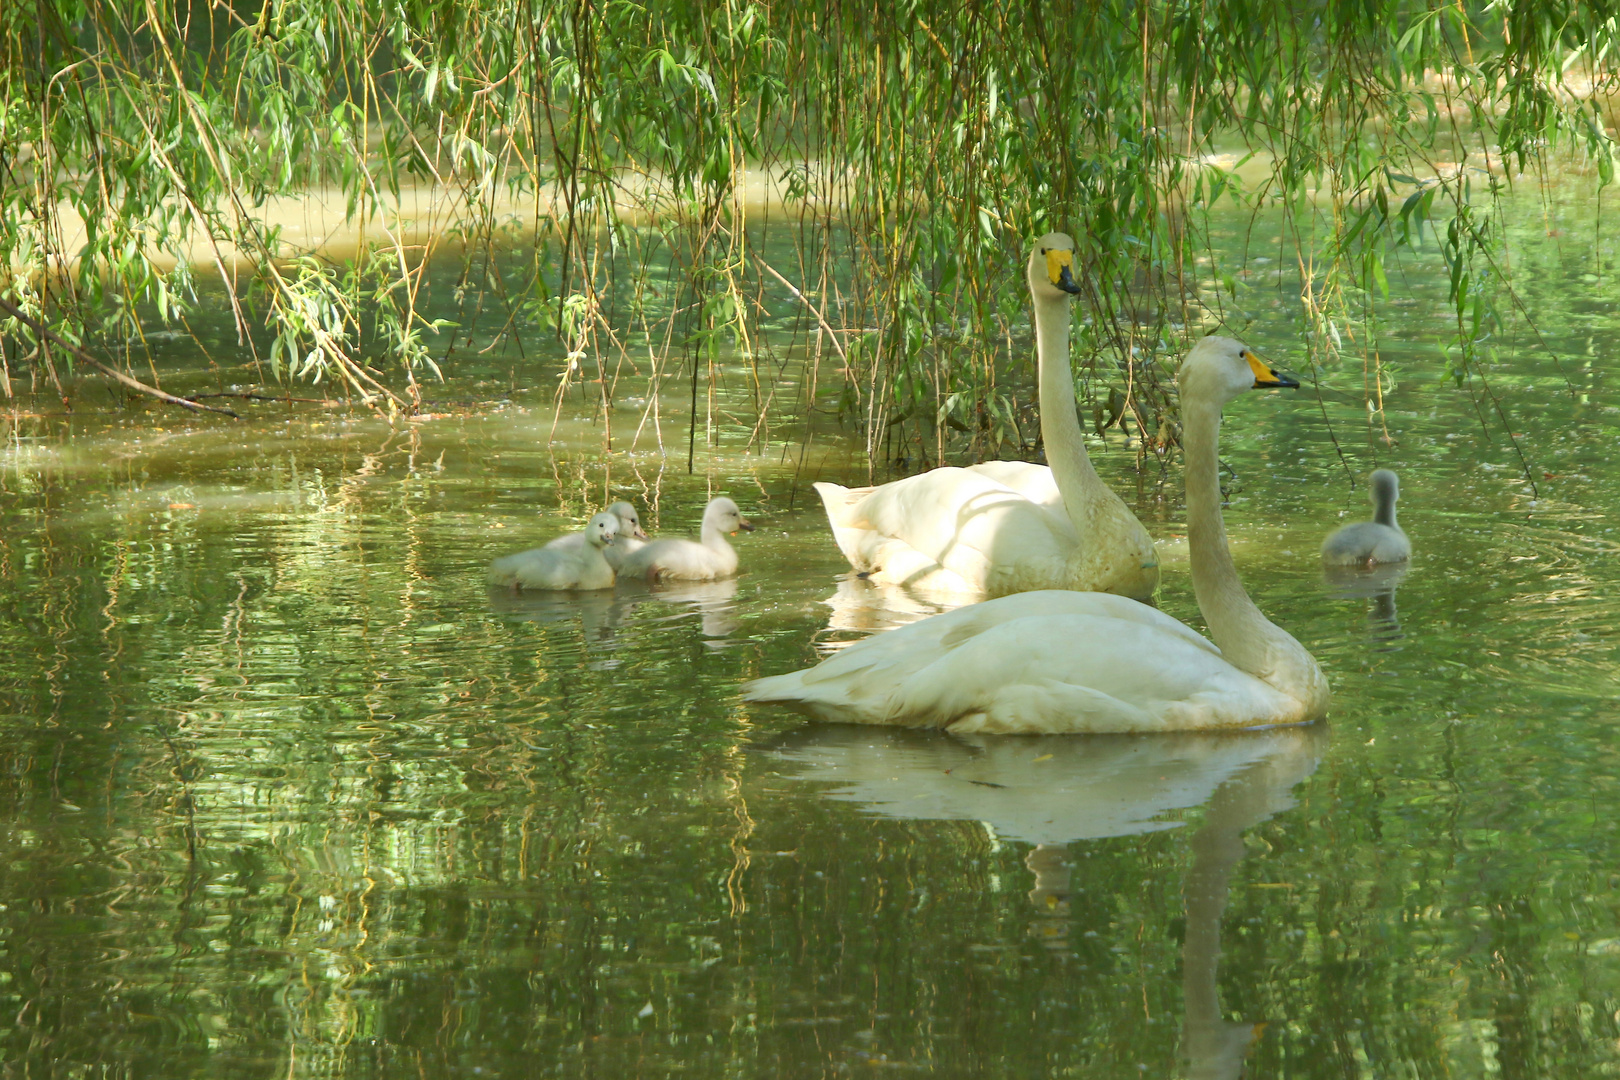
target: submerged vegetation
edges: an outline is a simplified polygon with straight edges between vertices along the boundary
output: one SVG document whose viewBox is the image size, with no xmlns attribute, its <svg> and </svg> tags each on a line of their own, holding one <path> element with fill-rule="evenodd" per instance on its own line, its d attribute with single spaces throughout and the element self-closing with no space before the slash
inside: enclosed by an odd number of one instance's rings
<svg viewBox="0 0 1620 1080">
<path fill-rule="evenodd" d="M 222 288 L 245 355 L 283 379 L 340 382 L 355 399 L 390 412 L 413 409 L 459 351 L 504 351 L 536 382 L 609 400 L 640 378 L 650 400 L 679 386 L 690 407 L 689 438 L 713 426 L 720 379 L 747 379 L 760 426 L 831 398 L 871 455 L 941 459 L 965 440 L 976 454 L 1033 449 L 1021 256 L 1029 237 L 1054 228 L 1075 234 L 1088 275 L 1076 350 L 1093 425 L 1129 424 L 1146 450 L 1177 438 L 1167 358 L 1205 327 L 1244 328 L 1233 267 L 1208 242 L 1208 212 L 1221 202 L 1280 215 L 1311 363 L 1364 365 L 1370 412 L 1382 405 L 1378 312 L 1401 252 L 1420 248 L 1447 273 L 1453 328 L 1437 350 L 1444 373 L 1497 409 L 1485 372 L 1500 322 L 1520 317 L 1495 200 L 1526 174 L 1575 161 L 1603 185 L 1614 171 L 1605 104 L 1613 87 L 1614 14 L 1607 3 L 1193 2 L 983 5 L 952 2 L 870 5 L 519 0 L 236 0 L 15 0 L 0 8 L 0 299 L 132 371 L 144 367 L 143 332 L 188 320 L 206 290 Z M 58 386 L 75 358 L 29 324 L 8 318 L 0 389 L 10 395 L 20 374 Z M 316 198 L 340 207 L 350 244 L 299 234 L 288 224 Z M 427 269 L 439 251 L 462 260 L 458 279 L 429 303 Z M 780 381 L 787 349 L 806 358 L 804 378 Z"/>
</svg>

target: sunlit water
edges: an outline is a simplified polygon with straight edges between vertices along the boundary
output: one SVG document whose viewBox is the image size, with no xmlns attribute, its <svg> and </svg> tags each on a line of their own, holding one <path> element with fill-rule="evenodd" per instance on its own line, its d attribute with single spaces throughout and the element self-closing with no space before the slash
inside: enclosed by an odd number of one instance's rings
<svg viewBox="0 0 1620 1080">
<path fill-rule="evenodd" d="M 567 421 L 554 448 L 547 390 L 497 401 L 500 380 L 451 388 L 466 403 L 399 429 L 346 413 L 265 409 L 244 425 L 139 409 L 13 419 L 0 460 L 0 846 L 0 1045 L 6 1076 L 845 1076 L 882 1069 L 942 1076 L 1590 1077 L 1620 1070 L 1620 759 L 1616 723 L 1620 394 L 1604 375 L 1616 359 L 1609 245 L 1563 248 L 1538 216 L 1516 268 L 1560 371 L 1521 326 L 1489 374 L 1532 463 L 1533 492 L 1494 412 L 1434 376 L 1435 341 L 1448 331 L 1432 266 L 1395 276 L 1382 353 L 1399 375 L 1387 398 L 1391 446 L 1366 421 L 1359 364 L 1323 371 L 1324 393 L 1252 395 L 1230 408 L 1222 456 L 1237 474 L 1227 520 L 1243 575 L 1260 606 L 1320 658 L 1335 689 L 1331 721 L 1305 730 L 1216 737 L 979 740 L 814 725 L 738 702 L 737 686 L 934 609 L 848 580 L 808 482 L 865 479 L 848 447 L 745 453 L 746 424 L 695 456 L 603 455 L 598 427 Z M 710 493 L 729 493 L 761 527 L 737 540 L 745 575 L 715 587 L 532 599 L 488 590 L 487 561 L 582 523 L 609 491 L 637 500 L 653 533 L 692 533 Z M 1361 478 L 1375 465 L 1398 469 L 1416 555 L 1405 578 L 1324 580 L 1314 550 L 1329 529 L 1366 512 Z M 1095 459 L 1166 545 L 1161 607 L 1198 624 L 1185 569 L 1178 470 L 1139 486 L 1117 433 Z M 1249 341 L 1289 368 L 1303 358 L 1289 290 L 1257 263 L 1240 295 Z M 1570 205 L 1548 220 L 1578 230 L 1590 206 Z"/>
</svg>

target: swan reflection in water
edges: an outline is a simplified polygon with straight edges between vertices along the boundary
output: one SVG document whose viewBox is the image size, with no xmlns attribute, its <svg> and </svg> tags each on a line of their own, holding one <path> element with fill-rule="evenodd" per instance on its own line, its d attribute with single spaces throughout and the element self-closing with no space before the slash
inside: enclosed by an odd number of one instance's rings
<svg viewBox="0 0 1620 1080">
<path fill-rule="evenodd" d="M 814 647 L 819 657 L 824 658 L 871 634 L 890 630 L 980 599 L 978 594 L 955 594 L 941 591 L 927 592 L 893 584 L 875 582 L 852 572 L 839 578 L 834 594 L 821 602 L 831 609 L 825 634 L 838 636 L 817 636 Z"/>
<path fill-rule="evenodd" d="M 1223 1019 L 1217 984 L 1221 919 L 1227 903 L 1231 871 L 1244 856 L 1243 831 L 1293 806 L 1292 789 L 1314 771 L 1328 738 L 1325 723 L 1306 726 L 1216 735 L 1088 736 L 957 738 L 935 733 L 823 725 L 800 729 L 764 750 L 789 765 L 790 778 L 836 785 L 822 793 L 828 798 L 856 803 L 871 814 L 898 819 L 979 821 L 1001 838 L 1034 845 L 1024 861 L 1035 877 L 1029 896 L 1044 924 L 1037 930 L 1060 947 L 1066 917 L 1071 867 L 1065 846 L 1076 841 L 1141 834 L 1180 826 L 1162 818 L 1167 812 L 1205 806 L 1202 825 L 1190 839 L 1193 860 L 1184 882 L 1186 929 L 1183 949 L 1184 1055 L 1192 1061 L 1189 1076 L 1206 1080 L 1238 1078 L 1258 1027 Z"/>
<path fill-rule="evenodd" d="M 706 645 L 712 648 L 723 648 L 727 643 L 722 641 L 738 628 L 736 601 L 739 584 L 735 577 L 716 581 L 674 581 L 653 585 L 622 578 L 617 590 L 617 596 L 632 608 L 650 604 L 667 604 L 678 608 L 675 612 L 656 616 L 654 621 L 674 621 L 697 616 Z"/>
<path fill-rule="evenodd" d="M 727 637 L 739 626 L 734 606 L 739 583 L 734 579 L 705 582 L 677 582 L 653 586 L 634 580 L 621 580 L 614 590 L 516 593 L 502 587 L 492 587 L 489 592 L 491 611 L 509 620 L 563 625 L 579 621 L 586 649 L 616 649 L 618 632 L 628 625 L 632 613 L 646 606 L 654 622 L 698 618 L 706 646 L 723 649 Z M 670 605 L 674 611 L 662 612 L 654 605 Z"/>
<path fill-rule="evenodd" d="M 1337 599 L 1364 599 L 1368 601 L 1367 622 L 1369 636 L 1385 650 L 1399 648 L 1394 643 L 1405 636 L 1400 626 L 1396 604 L 1396 590 L 1410 570 L 1410 562 L 1402 562 L 1376 565 L 1370 568 L 1333 566 L 1323 566 L 1324 581 L 1331 596 Z"/>
</svg>

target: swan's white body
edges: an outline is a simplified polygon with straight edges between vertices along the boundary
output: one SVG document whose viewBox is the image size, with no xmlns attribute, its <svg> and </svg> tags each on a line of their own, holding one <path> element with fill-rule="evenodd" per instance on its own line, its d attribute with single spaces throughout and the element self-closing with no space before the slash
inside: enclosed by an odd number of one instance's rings
<svg viewBox="0 0 1620 1080">
<path fill-rule="evenodd" d="M 725 496 L 712 499 L 704 511 L 700 542 L 674 538 L 649 541 L 619 563 L 619 573 L 627 577 L 644 577 L 651 581 L 677 580 L 682 581 L 707 581 L 729 578 L 737 572 L 738 556 L 726 538 L 726 532 L 734 533 L 739 529 L 751 531 L 754 527 L 743 518 L 735 502 Z"/>
<path fill-rule="evenodd" d="M 941 727 L 957 733 L 1041 734 L 1210 730 L 1307 722 L 1325 713 L 1328 684 L 1311 656 L 1291 636 L 1265 619 L 1243 590 L 1231 560 L 1220 515 L 1217 447 L 1221 405 L 1254 385 L 1298 385 L 1279 378 L 1242 344 L 1227 338 L 1206 338 L 1189 354 L 1181 373 L 1190 557 L 1195 593 L 1215 643 L 1158 610 L 1115 595 L 1052 590 L 1006 596 L 932 617 L 851 645 L 813 669 L 753 681 L 743 688 L 746 700 L 787 704 L 822 719 L 914 727 Z"/>
<path fill-rule="evenodd" d="M 1329 566 L 1369 566 L 1407 561 L 1411 554 L 1410 541 L 1397 522 L 1396 506 L 1399 496 L 1398 477 L 1393 471 L 1381 469 L 1371 473 L 1369 485 L 1375 512 L 1373 521 L 1353 523 L 1340 528 L 1326 538 L 1321 549 L 1322 561 Z"/>
<path fill-rule="evenodd" d="M 490 568 L 490 583 L 509 587 L 515 591 L 526 589 L 551 590 L 594 590 L 611 588 L 615 581 L 615 572 L 604 556 L 604 550 L 614 544 L 620 520 L 615 514 L 603 512 L 594 516 L 579 537 L 580 543 L 563 546 L 546 546 L 495 559 Z"/>
<path fill-rule="evenodd" d="M 1092 590 L 1147 599 L 1158 585 L 1158 560 L 1151 539 L 1123 501 L 1102 482 L 1089 462 L 1075 406 L 1069 348 L 1073 240 L 1062 234 L 1050 234 L 1037 242 L 1027 270 L 1035 323 L 1043 441 L 1051 467 L 1022 462 L 990 462 L 966 468 L 947 467 L 872 488 L 851 489 L 828 483 L 816 483 L 839 547 L 853 566 L 876 581 L 940 591 L 1001 595 L 1048 588 Z"/>
<path fill-rule="evenodd" d="M 613 544 L 603 549 L 603 555 L 609 565 L 617 571 L 624 558 L 641 548 L 649 539 L 648 534 L 642 529 L 637 512 L 631 503 L 620 501 L 608 506 L 605 512 L 612 514 L 618 519 L 618 532 Z M 566 534 L 547 543 L 543 548 L 549 550 L 578 548 L 586 545 L 586 532 Z"/>
</svg>

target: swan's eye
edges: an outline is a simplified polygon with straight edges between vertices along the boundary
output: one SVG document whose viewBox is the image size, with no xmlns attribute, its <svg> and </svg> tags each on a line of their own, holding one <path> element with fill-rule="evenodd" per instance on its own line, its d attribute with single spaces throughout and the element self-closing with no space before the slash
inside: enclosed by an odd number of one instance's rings
<svg viewBox="0 0 1620 1080">
<path fill-rule="evenodd" d="M 1047 253 L 1047 249 L 1043 248 L 1040 250 L 1040 254 L 1044 257 Z"/>
</svg>

